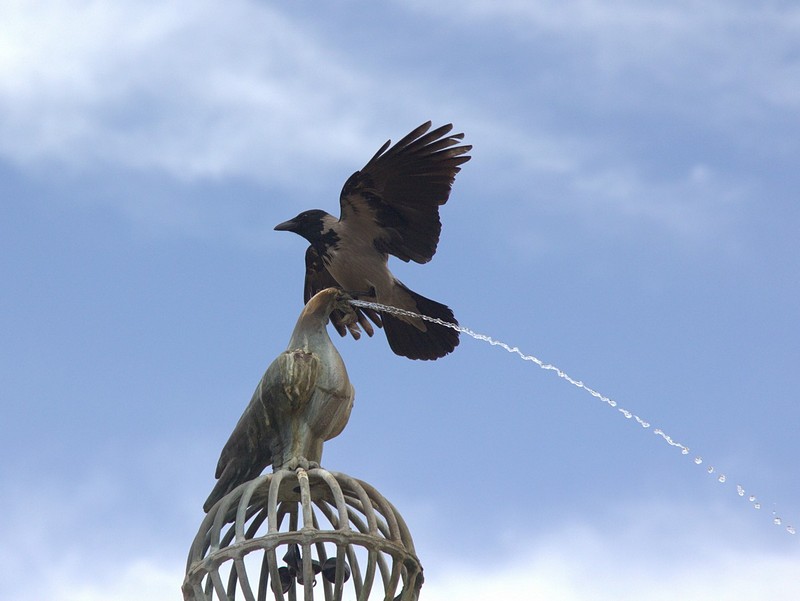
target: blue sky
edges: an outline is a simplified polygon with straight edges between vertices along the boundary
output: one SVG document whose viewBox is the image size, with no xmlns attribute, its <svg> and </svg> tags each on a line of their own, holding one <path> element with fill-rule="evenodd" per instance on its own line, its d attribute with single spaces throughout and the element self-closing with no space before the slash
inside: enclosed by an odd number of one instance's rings
<svg viewBox="0 0 800 601">
<path fill-rule="evenodd" d="M 798 362 L 800 234 L 800 11 L 794 2 L 481 1 L 288 3 L 123 2 L 3 2 L 0 29 L 0 376 L 2 383 L 0 536 L 0 588 L 14 600 L 176 599 L 189 546 L 199 524 L 219 452 L 267 364 L 284 348 L 301 307 L 304 242 L 271 228 L 306 207 L 336 212 L 341 184 L 389 138 L 398 139 L 422 121 L 453 122 L 474 148 L 442 213 L 443 232 L 437 255 L 428 265 L 391 264 L 411 288 L 451 306 L 462 324 L 550 362 L 653 424 L 647 431 L 582 390 L 497 348 L 465 337 L 454 355 L 430 364 L 394 357 L 384 339 L 336 340 L 357 391 L 349 428 L 326 446 L 323 465 L 373 483 L 406 516 L 427 575 L 422 599 L 710 599 L 796 599 L 800 541 L 785 526 L 800 526 Z M 686 457 L 652 433 L 656 426 L 691 449 Z"/>
</svg>

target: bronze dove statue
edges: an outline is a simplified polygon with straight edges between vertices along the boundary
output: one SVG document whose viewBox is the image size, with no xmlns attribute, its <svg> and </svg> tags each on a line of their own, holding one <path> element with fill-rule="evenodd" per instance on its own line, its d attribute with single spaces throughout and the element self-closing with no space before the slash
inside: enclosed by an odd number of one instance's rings
<svg viewBox="0 0 800 601">
<path fill-rule="evenodd" d="M 299 317 L 286 350 L 275 359 L 266 371 L 221 453 L 215 475 L 218 480 L 203 507 L 206 513 L 223 497 L 237 486 L 258 476 L 270 464 L 274 470 L 317 467 L 321 459 L 323 443 L 341 433 L 348 421 L 353 404 L 354 394 L 343 360 L 329 337 L 326 326 L 333 311 L 343 316 L 349 329 L 358 319 L 347 294 L 336 288 L 327 288 L 314 295 L 306 304 Z"/>
</svg>

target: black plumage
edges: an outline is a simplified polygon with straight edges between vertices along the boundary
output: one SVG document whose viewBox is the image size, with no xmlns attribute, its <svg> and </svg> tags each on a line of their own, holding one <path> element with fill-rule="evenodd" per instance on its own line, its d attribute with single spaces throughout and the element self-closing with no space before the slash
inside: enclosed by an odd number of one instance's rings
<svg viewBox="0 0 800 601">
<path fill-rule="evenodd" d="M 394 145 L 388 140 L 363 168 L 350 176 L 341 190 L 339 219 L 321 210 L 304 211 L 292 219 L 276 226 L 276 230 L 292 231 L 304 237 L 310 244 L 306 254 L 305 300 L 324 287 L 336 285 L 355 297 L 380 303 L 457 324 L 451 308 L 412 291 L 393 276 L 388 267 L 388 254 L 407 262 L 427 263 L 435 254 L 441 231 L 439 207 L 447 202 L 455 176 L 469 159 L 470 145 L 460 145 L 463 134 L 450 134 L 453 125 L 445 125 L 430 131 L 431 121 L 415 129 Z M 384 329 L 390 346 L 395 353 L 413 359 L 432 360 L 446 355 L 459 344 L 458 331 L 422 319 L 360 309 L 357 313 L 359 323 L 371 335 L 368 318 Z M 357 338 L 358 329 L 343 324 L 339 315 L 334 313 L 331 318 L 338 332 L 344 336 L 349 328 Z"/>
</svg>

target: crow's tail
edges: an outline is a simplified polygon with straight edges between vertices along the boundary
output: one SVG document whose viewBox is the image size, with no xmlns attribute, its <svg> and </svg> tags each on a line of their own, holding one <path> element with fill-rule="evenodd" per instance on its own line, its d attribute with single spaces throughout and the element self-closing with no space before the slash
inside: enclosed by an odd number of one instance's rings
<svg viewBox="0 0 800 601">
<path fill-rule="evenodd" d="M 459 343 L 459 332 L 449 327 L 427 321 L 423 321 L 425 329 L 421 330 L 417 325 L 395 315 L 384 311 L 381 317 L 389 345 L 394 353 L 411 359 L 434 360 L 451 353 Z M 398 281 L 396 285 L 413 300 L 417 313 L 457 325 L 458 324 L 451 309 L 445 305 L 427 298 L 412 291 Z"/>
</svg>

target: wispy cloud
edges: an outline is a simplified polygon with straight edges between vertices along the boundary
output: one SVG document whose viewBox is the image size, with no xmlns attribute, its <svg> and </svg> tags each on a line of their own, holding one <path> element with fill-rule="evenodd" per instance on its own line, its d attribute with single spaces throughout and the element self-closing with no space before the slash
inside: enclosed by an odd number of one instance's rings
<svg viewBox="0 0 800 601">
<path fill-rule="evenodd" d="M 509 46 L 509 76 L 480 84 L 494 66 L 479 64 L 450 83 L 472 93 L 451 94 L 429 72 L 412 70 L 402 57 L 392 58 L 404 69 L 377 68 L 360 59 L 354 46 L 335 46 L 312 25 L 270 4 L 237 0 L 223 6 L 210 2 L 99 2 L 46 0 L 34 3 L 13 3 L 4 12 L 5 27 L 0 29 L 0 158 L 15 165 L 56 164 L 81 171 L 155 173 L 182 182 L 237 178 L 276 188 L 301 188 L 334 199 L 343 176 L 373 153 L 386 135 L 397 136 L 417 121 L 441 112 L 466 131 L 476 150 L 468 171 L 482 173 L 472 184 L 478 195 L 497 194 L 531 204 L 544 202 L 579 218 L 604 218 L 621 225 L 654 225 L 680 237 L 705 235 L 718 224 L 714 212 L 751 194 L 769 196 L 740 171 L 720 166 L 732 158 L 718 155 L 730 147 L 766 157 L 795 149 L 781 118 L 800 104 L 800 62 L 796 57 L 800 10 L 778 4 L 765 11 L 744 3 L 712 2 L 700 13 L 689 3 L 645 5 L 631 1 L 509 2 L 403 3 L 403 9 L 449 18 L 461 36 L 486 35 L 485 43 Z M 120 194 L 108 195 L 137 221 L 164 222 L 171 210 L 148 207 L 140 192 L 132 204 Z M 180 224 L 200 220 L 199 231 L 213 230 L 220 214 L 207 219 L 194 217 L 208 208 L 174 199 L 170 202 Z M 510 111 L 497 104 L 497 95 L 517 98 L 518 108 Z M 653 123 L 668 137 L 673 127 L 685 132 L 678 140 L 662 140 Z M 673 162 L 664 169 L 652 167 L 664 159 Z M 248 213 L 227 206 L 230 214 Z"/>
<path fill-rule="evenodd" d="M 701 243 L 713 233 L 716 247 L 722 247 L 718 234 L 737 222 L 739 214 L 760 184 L 755 176 L 744 173 L 732 174 L 699 160 L 682 165 L 671 165 L 662 171 L 644 168 L 624 145 L 590 133 L 583 137 L 569 132 L 562 133 L 547 126 L 525 125 L 523 130 L 515 129 L 512 124 L 475 120 L 477 127 L 470 133 L 485 170 L 492 178 L 477 178 L 473 185 L 485 189 L 479 192 L 493 204 L 501 199 L 505 206 L 521 215 L 530 215 L 518 237 L 513 226 L 506 231 L 516 247 L 535 254 L 548 249 L 537 236 L 536 228 L 543 215 L 561 214 L 563 223 L 591 229 L 595 234 L 606 232 L 613 236 L 625 231 L 632 235 L 664 233 L 682 243 Z"/>
<path fill-rule="evenodd" d="M 596 86 L 601 79 L 608 82 L 622 78 L 632 82 L 631 74 L 642 84 L 657 84 L 679 95 L 691 87 L 709 102 L 723 104 L 731 111 L 742 109 L 756 99 L 775 108 L 798 108 L 800 101 L 797 84 L 800 79 L 800 59 L 797 54 L 800 25 L 800 9 L 792 2 L 759 3 L 717 0 L 704 3 L 702 12 L 694 2 L 642 3 L 632 0 L 581 0 L 530 2 L 519 0 L 496 2 L 484 0 L 446 1 L 437 3 L 411 2 L 417 9 L 456 21 L 484 28 L 488 22 L 504 29 L 522 44 L 546 43 L 561 56 L 577 55 L 581 60 L 561 67 L 580 72 L 593 80 L 582 79 L 581 83 L 601 101 L 608 90 Z M 612 100 L 635 103 L 642 100 L 634 86 L 627 98 L 617 90 Z M 670 98 L 648 98 L 659 102 Z M 733 102 L 733 94 L 740 98 Z"/>
<path fill-rule="evenodd" d="M 56 601 L 105 601 L 111 599 L 115 601 L 137 601 L 143 599 L 150 601 L 173 601 L 181 598 L 180 588 L 183 577 L 182 566 L 168 566 L 145 559 L 134 559 L 105 566 L 99 571 L 96 566 L 86 565 L 75 565 L 72 570 L 68 571 L 55 566 L 49 570 L 48 578 L 34 585 L 35 592 L 29 595 L 25 592 L 15 599 L 24 601 L 47 598 Z"/>
<path fill-rule="evenodd" d="M 494 555 L 491 561 L 464 563 L 456 549 L 447 558 L 430 558 L 422 546 L 417 549 L 427 570 L 421 597 L 427 601 L 483 601 L 491 599 L 566 601 L 635 599 L 639 601 L 664 601 L 677 598 L 688 601 L 769 599 L 773 601 L 791 601 L 797 596 L 796 581 L 800 560 L 798 549 L 768 550 L 749 539 L 747 544 L 739 543 L 744 537 L 726 536 L 725 530 L 742 526 L 740 520 L 723 518 L 713 524 L 693 522 L 687 509 L 644 503 L 638 507 L 628 507 L 617 523 L 591 526 L 585 523 L 556 524 L 549 533 L 532 538 L 522 531 L 509 532 L 506 551 Z M 18 601 L 47 598 L 56 601 L 132 600 L 144 598 L 155 601 L 177 598 L 185 566 L 126 553 L 123 545 L 117 557 L 102 557 L 92 554 L 66 559 L 41 551 L 50 558 L 37 566 L 37 573 L 26 582 L 6 583 L 6 590 Z M 447 544 L 439 541 L 440 549 Z M 156 537 L 152 544 L 160 545 Z"/>
<path fill-rule="evenodd" d="M 731 552 L 724 549 L 708 549 L 708 556 L 702 561 L 673 564 L 663 564 L 645 556 L 633 560 L 629 548 L 620 556 L 620 549 L 613 541 L 613 534 L 601 541 L 593 532 L 566 532 L 562 541 L 545 543 L 533 550 L 509 560 L 498 570 L 482 570 L 480 565 L 439 575 L 431 572 L 423 590 L 426 601 L 505 599 L 524 601 L 578 601 L 588 599 L 599 601 L 627 599 L 642 601 L 665 601 L 669 599 L 681 599 L 687 601 L 706 601 L 710 599 L 724 599 L 728 601 L 748 601 L 754 599 L 769 599 L 773 601 L 789 601 L 797 596 L 793 575 L 800 569 L 800 556 L 756 555 L 747 551 Z"/>
<path fill-rule="evenodd" d="M 112 164 L 128 168 L 157 169 L 179 178 L 244 174 L 250 178 L 282 180 L 289 164 L 304 164 L 311 153 L 328 162 L 354 148 L 366 153 L 361 135 L 376 107 L 368 101 L 372 84 L 331 48 L 320 46 L 310 33 L 268 4 L 239 1 L 221 5 L 209 2 L 55 2 L 17 3 L 3 12 L 6 25 L 0 32 L 0 153 L 9 161 L 20 163 L 50 159 L 78 166 Z"/>
<path fill-rule="evenodd" d="M 164 452 L 164 447 L 152 442 L 134 456 L 112 459 L 113 467 L 81 463 L 74 473 L 60 472 L 41 479 L 37 470 L 19 470 L 22 474 L 2 475 L 4 495 L 0 502 L 0 564 L 0 584 L 4 597 L 16 601 L 32 601 L 43 599 L 74 601 L 151 599 L 155 601 L 179 598 L 185 558 L 194 532 L 191 525 L 185 540 L 179 540 L 174 531 L 183 532 L 182 521 L 191 522 L 199 513 L 196 493 L 188 492 L 194 485 L 181 454 Z M 115 453 L 97 450 L 96 456 L 107 459 Z M 201 452 L 192 452 L 192 457 L 202 456 Z"/>
<path fill-rule="evenodd" d="M 532 539 L 523 532 L 509 533 L 509 551 L 484 563 L 459 564 L 455 557 L 426 572 L 425 597 L 428 601 L 504 599 L 562 601 L 635 599 L 639 601 L 664 601 L 668 599 L 745 601 L 754 598 L 787 601 L 796 597 L 795 575 L 800 567 L 800 553 L 796 550 L 766 550 L 749 539 L 747 544 L 741 544 L 742 537 L 730 536 L 732 530 L 742 528 L 742 522 L 733 516 L 723 516 L 713 524 L 696 521 L 690 509 L 645 502 L 638 506 L 628 506 L 614 524 L 590 525 L 583 523 L 564 524 L 552 529 L 549 534 Z"/>
<path fill-rule="evenodd" d="M 626 218 L 644 225 L 658 225 L 678 235 L 684 240 L 702 238 L 711 229 L 729 220 L 738 201 L 742 200 L 745 193 L 744 184 L 726 182 L 705 165 L 696 164 L 688 172 L 663 182 L 645 180 L 641 174 L 612 169 L 593 173 L 581 173 L 573 179 L 573 201 L 582 207 L 582 213 L 596 224 L 607 228 L 622 218 Z"/>
<path fill-rule="evenodd" d="M 517 107 L 486 122 L 497 140 L 515 143 L 490 149 L 496 174 L 505 170 L 510 181 L 536 205 L 548 204 L 599 229 L 634 231 L 659 229 L 682 241 L 720 238 L 720 230 L 737 221 L 741 208 L 766 197 L 781 198 L 786 193 L 760 174 L 771 162 L 785 161 L 796 153 L 796 135 L 790 124 L 798 107 L 800 83 L 800 11 L 790 3 L 770 3 L 766 6 L 743 2 L 709 2 L 699 12 L 691 2 L 641 4 L 633 1 L 503 2 L 469 0 L 465 2 L 411 3 L 419 12 L 449 21 L 469 36 L 482 36 L 483 43 L 498 43 L 507 59 L 519 62 L 513 86 Z"/>
</svg>

